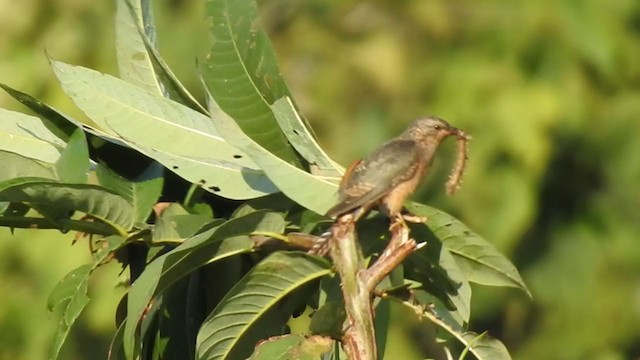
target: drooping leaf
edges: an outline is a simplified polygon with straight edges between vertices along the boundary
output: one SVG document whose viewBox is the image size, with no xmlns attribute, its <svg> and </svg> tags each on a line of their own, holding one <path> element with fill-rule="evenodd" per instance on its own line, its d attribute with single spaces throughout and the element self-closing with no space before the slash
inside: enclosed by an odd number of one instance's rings
<svg viewBox="0 0 640 360">
<path fill-rule="evenodd" d="M 49 358 L 53 360 L 57 359 L 60 350 L 72 326 L 88 303 L 90 299 L 87 294 L 89 277 L 92 271 L 96 268 L 116 249 L 125 241 L 121 236 L 111 236 L 104 239 L 106 245 L 96 256 L 94 263 L 81 266 L 72 271 L 63 278 L 56 286 L 49 296 L 47 306 L 50 312 L 58 310 L 61 312 L 60 320 L 50 352 Z"/>
<path fill-rule="evenodd" d="M 146 47 L 146 49 L 151 58 L 154 68 L 156 77 L 160 84 L 162 84 L 164 96 L 180 103 L 190 108 L 203 114 L 208 114 L 207 110 L 200 104 L 181 82 L 161 56 L 157 48 L 154 44 L 152 39 L 147 35 L 139 28 L 141 35 Z M 143 8 L 143 18 L 145 12 Z"/>
<path fill-rule="evenodd" d="M 256 348 L 253 354 L 249 359 L 252 360 L 292 359 L 307 360 L 317 360 L 324 354 L 330 351 L 334 342 L 330 337 L 316 336 L 312 336 L 306 337 L 299 335 L 286 335 L 273 338 L 261 343 Z"/>
<path fill-rule="evenodd" d="M 104 222 L 111 226 L 121 234 L 126 234 L 133 224 L 133 210 L 131 205 L 123 198 L 99 186 L 86 184 L 70 184 L 47 182 L 42 181 L 36 182 L 32 181 L 24 182 L 3 188 L 0 185 L 0 201 L 23 202 L 37 208 L 56 209 L 62 212 L 73 210 L 80 211 Z"/>
<path fill-rule="evenodd" d="M 57 177 L 61 182 L 82 184 L 87 182 L 89 167 L 89 153 L 84 132 L 80 129 L 76 129 L 69 138 L 66 146 L 57 162 L 56 161 L 55 168 Z"/>
<path fill-rule="evenodd" d="M 161 195 L 163 183 L 163 178 L 159 176 L 148 180 L 136 182 L 125 179 L 104 166 L 100 165 L 96 169 L 96 175 L 100 184 L 106 188 L 118 194 L 130 202 L 133 208 L 133 221 L 142 223 L 146 221 L 152 211 L 154 205 Z"/>
<path fill-rule="evenodd" d="M 313 175 L 332 177 L 339 179 L 345 171 L 344 168 L 332 160 L 324 151 L 320 146 L 300 117 L 289 97 L 284 97 L 276 101 L 271 107 L 277 121 L 288 140 L 297 151 L 310 165 L 310 169 Z"/>
<path fill-rule="evenodd" d="M 73 324 L 89 302 L 89 298 L 87 295 L 89 275 L 94 267 L 90 264 L 86 264 L 74 270 L 58 283 L 50 295 L 48 301 L 48 305 L 49 311 L 54 311 L 54 308 L 61 308 L 62 315 L 58 327 L 50 352 L 49 358 L 53 360 L 57 359 L 60 350 Z"/>
<path fill-rule="evenodd" d="M 281 214 L 263 211 L 259 211 L 243 217 L 230 220 L 219 226 L 198 234 L 188 240 L 168 253 L 157 258 L 146 267 L 144 271 L 131 287 L 128 300 L 127 323 L 125 327 L 124 347 L 127 358 L 133 358 L 136 352 L 137 338 L 136 330 L 139 320 L 150 301 L 177 280 L 205 264 L 210 263 L 253 250 L 254 242 L 246 235 L 254 231 L 267 231 L 280 232 L 284 231 L 284 220 Z"/>
<path fill-rule="evenodd" d="M 0 168 L 0 183 L 4 182 L 4 181 L 22 177 L 35 177 L 53 179 L 57 179 L 52 168 L 53 164 L 46 165 L 43 163 L 31 158 L 25 157 L 15 153 L 0 150 L 0 164 L 3 164 Z"/>
<path fill-rule="evenodd" d="M 469 281 L 490 286 L 506 286 L 519 288 L 531 296 L 528 289 L 514 265 L 491 244 L 470 230 L 462 223 L 448 214 L 425 205 L 414 203 L 406 203 L 408 210 L 418 215 L 427 217 L 426 225 L 442 242 L 445 247 L 450 251 L 458 265 Z"/>
<path fill-rule="evenodd" d="M 66 144 L 47 128 L 39 118 L 32 116 L 0 108 L 0 150 L 17 153 L 23 156 L 31 158 L 48 163 L 55 163 L 59 157 L 61 150 Z"/>
<path fill-rule="evenodd" d="M 256 29 L 256 2 L 250 1 L 208 0 L 206 4 L 205 13 L 211 24 L 211 34 L 213 38 L 213 45 L 205 60 L 203 71 L 203 78 L 208 90 L 219 107 L 236 121 L 245 133 L 264 148 L 289 164 L 299 167 L 300 163 L 295 152 L 282 133 L 272 112 L 270 106 L 277 98 L 290 95 L 277 64 L 275 54 L 268 38 L 264 31 Z"/>
<path fill-rule="evenodd" d="M 10 95 L 17 100 L 42 117 L 44 125 L 56 136 L 65 142 L 77 128 L 72 121 L 61 114 L 54 109 L 28 94 L 16 90 L 4 84 L 0 83 L 0 87 L 6 91 Z"/>
<path fill-rule="evenodd" d="M 193 182 L 199 184 L 208 179 L 215 179 L 212 186 L 218 195 L 236 199 L 244 199 L 265 195 L 261 189 L 273 189 L 271 183 L 257 166 L 241 151 L 227 143 L 218 133 L 208 117 L 171 100 L 145 91 L 121 80 L 89 69 L 52 61 L 53 68 L 65 91 L 86 114 L 113 136 L 119 137 L 132 147 L 150 157 L 157 160 L 183 177 L 183 171 L 189 172 L 184 177 Z M 200 179 L 193 180 L 195 174 L 201 175 Z M 148 129 L 153 129 L 151 135 Z"/>
<path fill-rule="evenodd" d="M 276 305 L 287 295 L 309 282 L 331 273 L 331 269 L 328 262 L 322 259 L 298 252 L 276 252 L 267 257 L 252 269 L 224 298 L 204 322 L 197 337 L 197 356 L 199 360 L 227 359 L 240 358 L 251 353 L 251 348 L 247 344 L 255 344 L 256 340 L 252 331 L 257 331 L 251 327 L 267 312 Z"/>
<path fill-rule="evenodd" d="M 320 214 L 324 214 L 337 201 L 337 183 L 329 179 L 315 176 L 290 164 L 266 150 L 244 133 L 236 123 L 230 117 L 220 110 L 212 107 L 210 111 L 220 134 L 231 144 L 243 150 L 260 166 L 274 184 L 286 195 L 291 199 L 301 205 Z"/>
</svg>

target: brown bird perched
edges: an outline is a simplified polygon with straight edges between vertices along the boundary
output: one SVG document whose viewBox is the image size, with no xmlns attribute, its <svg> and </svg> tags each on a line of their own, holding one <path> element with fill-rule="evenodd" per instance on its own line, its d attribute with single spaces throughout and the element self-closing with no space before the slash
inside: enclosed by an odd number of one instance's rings
<svg viewBox="0 0 640 360">
<path fill-rule="evenodd" d="M 326 215 L 333 218 L 340 217 L 346 214 L 352 214 L 352 221 L 356 221 L 376 205 L 380 205 L 381 210 L 392 219 L 392 223 L 404 222 L 401 213 L 403 203 L 416 188 L 431 166 L 436 150 L 442 141 L 449 136 L 454 135 L 465 141 L 469 138 L 464 132 L 452 126 L 443 119 L 436 117 L 426 117 L 415 121 L 399 136 L 387 142 L 375 150 L 365 159 L 354 162 L 347 170 L 342 179 L 339 189 L 339 200 L 337 204 L 327 211 Z"/>
</svg>

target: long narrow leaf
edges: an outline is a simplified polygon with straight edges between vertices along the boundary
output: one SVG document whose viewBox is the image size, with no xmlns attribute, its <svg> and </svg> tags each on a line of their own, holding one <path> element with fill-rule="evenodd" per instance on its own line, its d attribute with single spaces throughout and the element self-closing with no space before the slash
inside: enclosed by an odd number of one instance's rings
<svg viewBox="0 0 640 360">
<path fill-rule="evenodd" d="M 217 195 L 237 199 L 243 199 L 266 195 L 261 189 L 273 189 L 271 183 L 253 161 L 241 151 L 227 143 L 217 132 L 207 117 L 180 104 L 145 91 L 116 78 L 88 69 L 52 61 L 52 65 L 65 91 L 86 114 L 112 135 L 121 138 L 137 150 L 152 158 L 156 159 L 180 175 L 180 165 L 196 167 L 198 162 L 207 166 L 208 177 L 224 183 L 224 187 L 214 182 L 204 188 L 213 187 Z M 181 164 L 171 164 L 171 159 L 183 160 Z M 204 176 L 192 182 L 199 183 L 207 180 Z M 199 174 L 206 172 L 201 170 Z"/>
<path fill-rule="evenodd" d="M 237 352 L 248 354 L 252 353 L 252 347 L 247 348 L 244 338 L 251 335 L 252 326 L 264 315 L 281 301 L 287 295 L 309 282 L 331 273 L 331 268 L 326 260 L 300 253 L 275 252 L 252 269 L 222 300 L 203 324 L 197 338 L 197 356 L 198 360 L 230 359 L 239 358 Z M 248 342 L 253 346 L 255 338 Z"/>
<path fill-rule="evenodd" d="M 213 45 L 204 63 L 203 76 L 205 84 L 217 104 L 238 123 L 243 130 L 260 145 L 283 160 L 295 166 L 300 166 L 295 152 L 279 128 L 276 120 L 269 106 L 278 98 L 290 95 L 276 62 L 275 54 L 268 38 L 264 32 L 253 28 L 256 24 L 256 1 L 207 0 L 205 12 L 211 23 L 211 34 L 213 38 Z"/>
<path fill-rule="evenodd" d="M 212 107 L 210 111 L 219 132 L 229 143 L 244 150 L 265 172 L 271 181 L 286 195 L 291 199 L 301 205 L 320 214 L 324 214 L 337 200 L 337 184 L 333 178 L 322 178 L 311 174 L 290 164 L 266 150 L 244 133 L 238 125 L 227 115 L 219 109 Z"/>
</svg>

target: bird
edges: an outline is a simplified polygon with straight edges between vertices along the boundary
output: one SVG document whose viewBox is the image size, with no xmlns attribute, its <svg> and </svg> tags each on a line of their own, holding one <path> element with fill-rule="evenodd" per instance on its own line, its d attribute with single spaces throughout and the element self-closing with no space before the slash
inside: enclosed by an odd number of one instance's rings
<svg viewBox="0 0 640 360">
<path fill-rule="evenodd" d="M 443 140 L 454 135 L 460 138 L 467 138 L 466 134 L 461 130 L 450 125 L 447 121 L 435 116 L 429 116 L 413 121 L 403 133 L 378 147 L 365 158 L 354 162 L 348 168 L 341 180 L 338 191 L 338 202 L 326 212 L 326 216 L 338 219 L 349 213 L 349 220 L 355 222 L 376 206 L 386 215 L 394 221 L 404 224 L 404 220 L 415 219 L 408 216 L 402 216 L 403 203 L 415 190 L 424 176 L 428 173 L 437 149 Z"/>
</svg>

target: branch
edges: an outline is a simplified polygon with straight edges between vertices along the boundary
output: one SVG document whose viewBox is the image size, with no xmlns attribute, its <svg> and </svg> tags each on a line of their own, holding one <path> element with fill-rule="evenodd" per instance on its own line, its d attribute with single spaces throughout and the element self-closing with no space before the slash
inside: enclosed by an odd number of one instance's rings
<svg viewBox="0 0 640 360">
<path fill-rule="evenodd" d="M 345 221 L 338 220 L 332 227 L 329 246 L 330 254 L 341 281 L 347 319 L 344 326 L 342 343 L 350 360 L 373 360 L 377 358 L 372 309 L 372 296 L 364 280 L 366 276 L 366 266 L 356 237 L 353 220 L 349 218 Z"/>
</svg>

